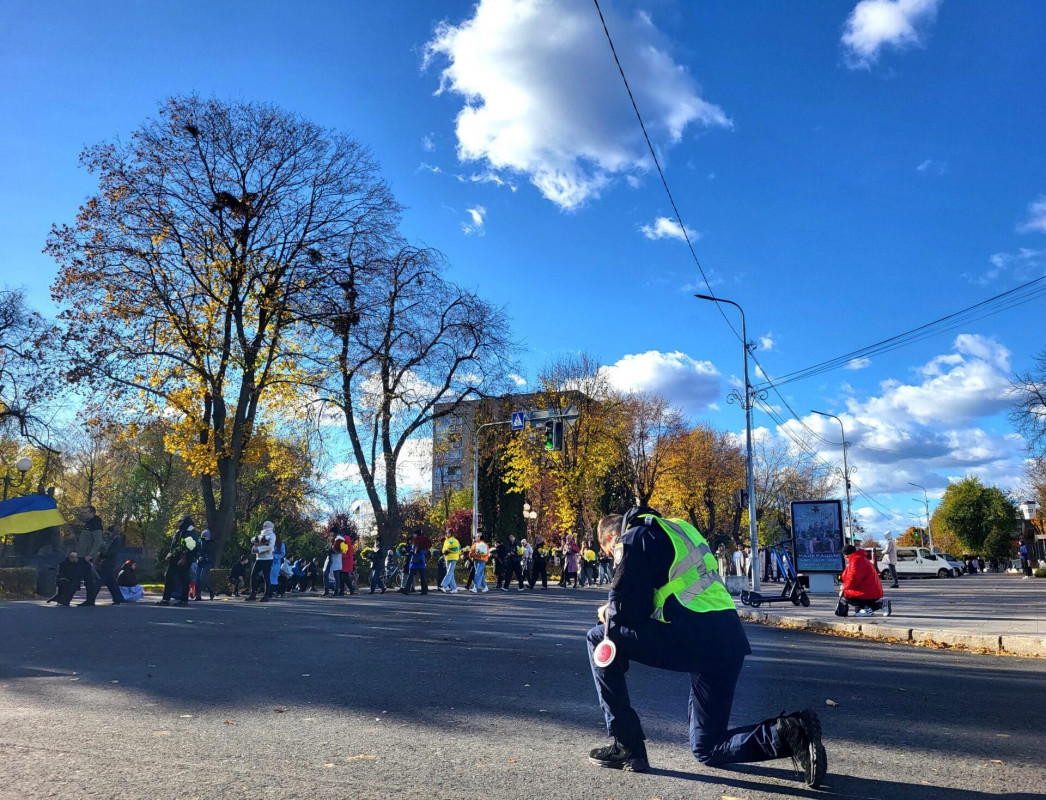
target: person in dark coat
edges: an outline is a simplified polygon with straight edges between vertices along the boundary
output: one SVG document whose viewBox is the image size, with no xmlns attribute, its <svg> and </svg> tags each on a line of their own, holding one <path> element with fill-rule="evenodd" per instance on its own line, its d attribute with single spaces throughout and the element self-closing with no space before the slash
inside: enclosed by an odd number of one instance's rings
<svg viewBox="0 0 1046 800">
<path fill-rule="evenodd" d="M 57 589 L 55 595 L 48 599 L 47 603 L 54 602 L 68 607 L 80 584 L 79 555 L 74 551 L 68 554 L 59 564 L 57 572 Z"/>
<path fill-rule="evenodd" d="M 376 544 L 369 554 L 370 568 L 370 594 L 374 594 L 376 590 L 380 590 L 381 593 L 385 593 L 386 588 L 382 579 L 382 575 L 384 567 L 385 553 L 386 552 L 380 544 Z"/>
<path fill-rule="evenodd" d="M 229 576 L 229 583 L 231 587 L 232 596 L 240 597 L 240 589 L 246 587 L 247 573 L 247 567 L 249 563 L 249 557 L 243 554 L 240 559 L 232 566 Z"/>
<path fill-rule="evenodd" d="M 120 549 L 122 545 L 122 539 L 119 532 L 115 526 L 110 526 L 106 538 L 103 542 L 95 563 L 95 567 L 101 582 L 108 590 L 111 595 L 113 606 L 124 602 L 117 580 L 117 571 L 119 563 Z"/>
<path fill-rule="evenodd" d="M 137 602 L 143 599 L 144 595 L 143 587 L 139 583 L 137 575 L 137 564 L 134 560 L 130 560 L 125 561 L 117 577 L 117 582 L 124 602 Z"/>
<path fill-rule="evenodd" d="M 214 543 L 209 529 L 202 532 L 197 567 L 197 592 L 196 599 L 201 600 L 204 588 L 208 590 L 210 600 L 214 599 L 215 594 L 209 580 L 209 572 L 215 563 L 214 554 Z"/>
<path fill-rule="evenodd" d="M 103 584 L 102 580 L 91 558 L 84 557 L 78 560 L 78 583 L 82 582 L 85 588 L 86 597 L 78 606 L 94 607 L 96 604 L 95 600 Z"/>
<path fill-rule="evenodd" d="M 187 604 L 192 549 L 187 546 L 186 539 L 191 538 L 194 528 L 190 515 L 184 515 L 180 520 L 171 540 L 166 560 L 167 564 L 163 596 L 156 604 L 163 605 L 170 605 L 175 592 L 179 593 L 178 605 Z"/>
</svg>

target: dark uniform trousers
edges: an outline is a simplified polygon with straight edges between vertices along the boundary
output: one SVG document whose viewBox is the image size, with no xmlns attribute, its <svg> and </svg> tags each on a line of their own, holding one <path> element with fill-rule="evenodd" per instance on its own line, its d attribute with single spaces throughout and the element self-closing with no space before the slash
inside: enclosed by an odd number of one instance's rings
<svg viewBox="0 0 1046 800">
<path fill-rule="evenodd" d="M 601 707 L 605 715 L 608 734 L 627 744 L 645 738 L 638 716 L 631 706 L 625 678 L 631 660 L 654 668 L 689 673 L 691 682 L 689 709 L 691 750 L 699 761 L 710 766 L 755 762 L 779 758 L 789 754 L 788 746 L 779 740 L 775 718 L 728 730 L 735 687 L 744 662 L 744 656 L 721 658 L 710 657 L 696 660 L 689 653 L 691 643 L 683 644 L 673 625 L 650 619 L 636 628 L 616 627 L 612 638 L 618 648 L 615 660 L 606 669 L 596 668 L 591 655 L 604 635 L 604 625 L 593 627 L 587 634 L 589 659 Z"/>
</svg>

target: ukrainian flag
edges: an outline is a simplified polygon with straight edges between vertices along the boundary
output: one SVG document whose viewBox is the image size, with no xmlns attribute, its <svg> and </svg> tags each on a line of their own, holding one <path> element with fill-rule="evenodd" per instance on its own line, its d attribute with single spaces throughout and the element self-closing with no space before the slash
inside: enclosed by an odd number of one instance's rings
<svg viewBox="0 0 1046 800">
<path fill-rule="evenodd" d="M 0 536 L 27 533 L 65 524 L 65 520 L 58 511 L 55 500 L 47 495 L 33 494 L 0 502 Z"/>
</svg>

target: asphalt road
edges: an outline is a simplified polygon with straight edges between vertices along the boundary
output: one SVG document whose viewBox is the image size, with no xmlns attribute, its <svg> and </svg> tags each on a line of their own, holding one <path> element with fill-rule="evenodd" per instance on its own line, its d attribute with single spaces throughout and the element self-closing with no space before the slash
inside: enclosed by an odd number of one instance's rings
<svg viewBox="0 0 1046 800">
<path fill-rule="evenodd" d="M 604 742 L 602 718 L 595 699 L 582 638 L 602 593 L 554 589 L 544 593 L 404 597 L 397 595 L 336 599 L 297 597 L 262 605 L 234 601 L 198 602 L 188 608 L 140 606 L 60 608 L 29 602 L 0 602 L 0 798 L 505 798 L 762 798 L 775 796 L 973 800 L 986 797 L 1042 798 L 1046 780 L 1042 751 L 1046 666 L 1043 661 L 929 650 L 747 625 L 755 654 L 746 662 L 732 720 L 736 724 L 811 705 L 822 717 L 829 759 L 827 788 L 815 793 L 796 780 L 788 760 L 723 770 L 703 768 L 688 752 L 686 720 L 687 677 L 634 665 L 629 674 L 631 695 L 646 727 L 652 772 L 638 776 L 588 765 L 587 750 Z"/>
</svg>

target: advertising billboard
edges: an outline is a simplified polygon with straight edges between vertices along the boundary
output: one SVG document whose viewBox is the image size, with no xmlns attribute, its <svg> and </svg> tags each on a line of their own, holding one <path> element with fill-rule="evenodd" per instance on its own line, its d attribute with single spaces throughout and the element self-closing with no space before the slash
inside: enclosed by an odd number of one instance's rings
<svg viewBox="0 0 1046 800">
<path fill-rule="evenodd" d="M 838 500 L 821 500 L 817 501 L 796 501 L 791 503 L 792 534 L 797 571 L 806 573 L 819 572 L 841 572 L 844 565 L 842 553 L 843 544 L 842 503 Z"/>
</svg>

